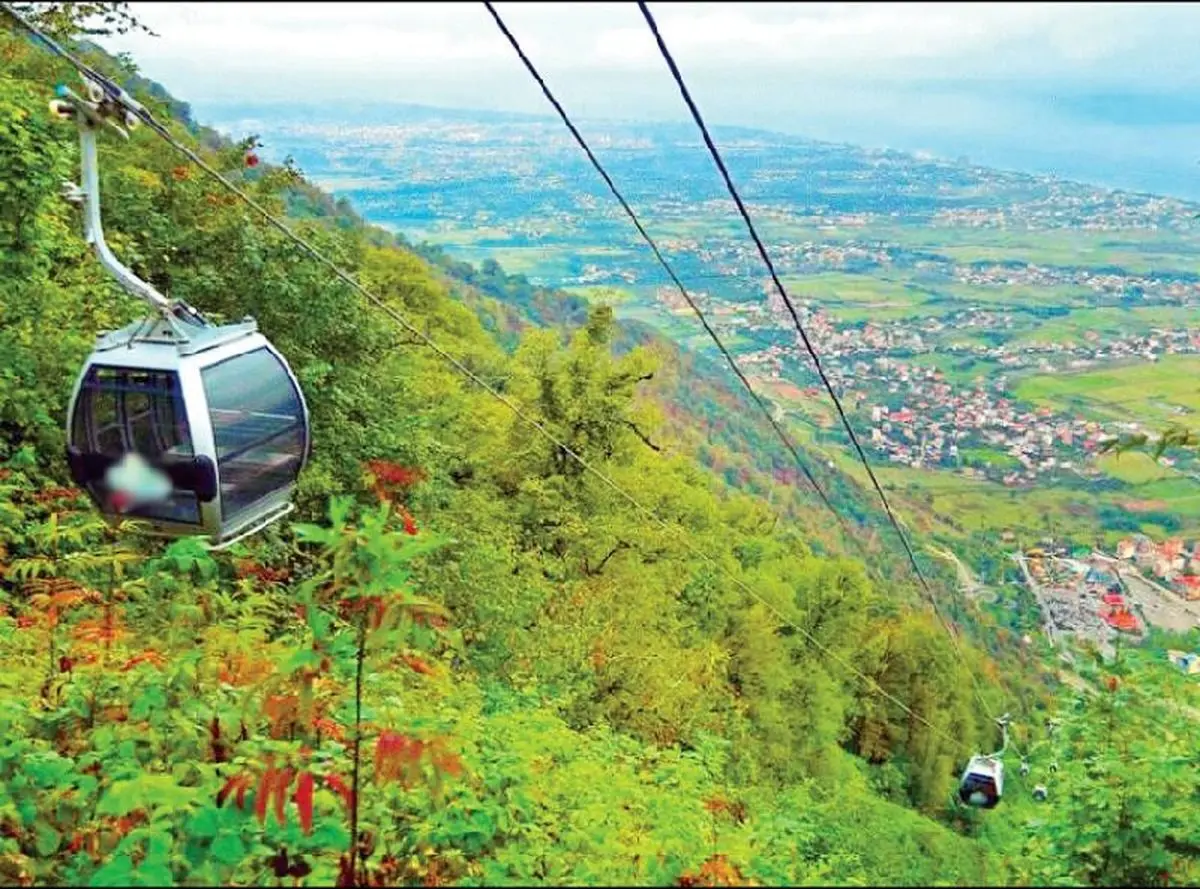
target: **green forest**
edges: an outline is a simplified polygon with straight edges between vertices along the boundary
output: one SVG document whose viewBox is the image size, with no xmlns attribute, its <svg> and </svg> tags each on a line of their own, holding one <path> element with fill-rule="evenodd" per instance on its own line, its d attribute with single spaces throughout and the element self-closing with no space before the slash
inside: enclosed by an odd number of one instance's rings
<svg viewBox="0 0 1200 889">
<path fill-rule="evenodd" d="M 318 264 L 150 130 L 99 140 L 107 242 L 141 277 L 221 321 L 252 315 L 297 372 L 311 411 L 313 446 L 292 517 L 218 554 L 193 537 L 170 542 L 107 525 L 70 479 L 64 456 L 66 400 L 97 334 L 146 316 L 147 308 L 118 289 L 84 242 L 79 211 L 61 197 L 61 182 L 79 179 L 78 134 L 47 110 L 56 83 L 78 84 L 78 74 L 0 15 L 0 80 L 0 884 L 31 885 L 1183 885 L 1200 881 L 1200 765 L 1195 742 L 1197 689 L 1157 656 L 1169 638 L 1083 670 L 1084 689 L 1059 684 L 1056 663 L 946 585 L 935 590 L 958 629 L 953 638 L 873 530 L 854 548 L 791 477 L 761 456 L 770 433 L 714 369 L 600 308 L 507 275 L 493 263 L 476 268 L 375 229 L 286 164 L 246 163 L 257 137 L 234 142 L 194 122 L 186 104 L 83 39 L 82 15 L 124 4 L 44 4 L 39 21 L 137 98 L 181 140 L 650 511 L 650 517 Z M 1009 749 L 1003 802 L 988 812 L 959 805 L 955 790 L 969 756 L 999 748 L 995 715 L 1008 711 L 1029 772 Z M 828 479 L 850 519 L 868 519 L 852 481 Z"/>
</svg>

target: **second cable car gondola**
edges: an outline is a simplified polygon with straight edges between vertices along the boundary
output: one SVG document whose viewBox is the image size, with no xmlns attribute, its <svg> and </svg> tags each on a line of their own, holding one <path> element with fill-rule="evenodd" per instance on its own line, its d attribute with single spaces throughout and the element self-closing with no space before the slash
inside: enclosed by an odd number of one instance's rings
<svg viewBox="0 0 1200 889">
<path fill-rule="evenodd" d="M 285 360 L 248 318 L 237 324 L 213 325 L 183 301 L 171 302 L 116 259 L 105 243 L 100 219 L 95 130 L 106 125 L 127 137 L 124 128 L 136 125 L 138 105 L 115 85 L 87 80 L 88 100 L 62 87 L 51 109 L 61 117 L 75 119 L 80 133 L 83 187 L 68 186 L 68 197 L 83 204 L 86 236 L 104 266 L 126 291 L 149 302 L 157 311 L 157 317 L 100 335 L 78 378 L 68 411 L 67 456 L 72 475 L 110 521 L 131 517 L 145 522 L 152 533 L 169 536 L 205 535 L 213 546 L 224 546 L 266 526 L 291 510 L 292 492 L 310 451 L 308 411 L 300 387 Z"/>
</svg>

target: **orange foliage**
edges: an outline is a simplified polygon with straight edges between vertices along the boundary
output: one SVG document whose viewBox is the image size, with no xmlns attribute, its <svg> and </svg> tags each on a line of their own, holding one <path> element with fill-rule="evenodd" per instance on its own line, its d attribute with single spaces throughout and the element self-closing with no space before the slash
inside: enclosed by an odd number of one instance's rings
<svg viewBox="0 0 1200 889">
<path fill-rule="evenodd" d="M 412 619 L 415 624 L 441 629 L 446 627 L 450 624 L 443 615 L 428 611 L 422 610 L 414 607 L 410 612 Z"/>
<path fill-rule="evenodd" d="M 45 504 L 68 499 L 75 499 L 81 496 L 81 490 L 71 487 L 50 487 L 42 490 L 33 495 L 33 501 L 39 504 Z"/>
<path fill-rule="evenodd" d="M 253 658 L 245 654 L 238 653 L 227 658 L 218 669 L 218 678 L 220 682 L 238 687 L 259 682 L 271 675 L 274 671 L 274 664 L 269 660 L 261 658 Z"/>
<path fill-rule="evenodd" d="M 316 717 L 313 721 L 312 726 L 314 730 L 331 739 L 339 742 L 344 741 L 344 733 L 342 727 L 336 722 L 326 717 Z"/>
<path fill-rule="evenodd" d="M 681 887 L 691 887 L 742 886 L 751 885 L 743 876 L 737 867 L 730 863 L 724 854 L 716 854 L 707 859 L 696 874 L 686 873 L 679 877 L 677 885 Z"/>
<path fill-rule="evenodd" d="M 128 719 L 128 708 L 124 705 L 113 705 L 104 708 L 101 712 L 101 716 L 104 721 L 119 722 L 126 722 Z"/>
<path fill-rule="evenodd" d="M 435 750 L 432 756 L 432 762 L 435 768 L 454 777 L 461 775 L 463 768 L 461 760 L 456 754 L 450 751 L 440 750 Z"/>
<path fill-rule="evenodd" d="M 47 626 L 52 628 L 57 626 L 62 613 L 85 603 L 101 601 L 101 595 L 84 587 L 77 582 L 67 578 L 38 578 L 26 582 L 24 589 L 29 596 L 28 603 L 35 612 L 33 623 L 37 623 L 38 614 L 44 617 Z"/>
<path fill-rule="evenodd" d="M 264 700 L 263 710 L 270 724 L 269 731 L 272 739 L 281 739 L 286 737 L 292 729 L 298 725 L 299 707 L 299 697 L 295 695 L 271 695 Z"/>
<path fill-rule="evenodd" d="M 123 672 L 131 669 L 141 663 L 148 663 L 156 666 L 161 667 L 166 665 L 166 660 L 164 656 L 158 652 L 152 649 L 148 649 L 129 659 L 121 668 Z"/>
<path fill-rule="evenodd" d="M 383 597 L 374 596 L 340 600 L 339 613 L 344 620 L 349 620 L 355 615 L 369 613 L 368 626 L 373 630 L 378 629 L 383 623 L 389 604 Z"/>
<path fill-rule="evenodd" d="M 92 619 L 81 621 L 75 627 L 74 636 L 78 641 L 86 643 L 110 645 L 124 637 L 125 631 L 120 621 L 112 611 L 98 619 Z"/>
<path fill-rule="evenodd" d="M 291 578 L 291 571 L 286 568 L 273 569 L 258 563 L 250 559 L 239 559 L 234 562 L 236 578 L 241 579 L 252 578 L 265 585 L 283 584 Z"/>
<path fill-rule="evenodd" d="M 435 669 L 422 659 L 412 654 L 405 653 L 400 655 L 400 659 L 413 670 L 418 673 L 424 675 L 435 675 Z"/>
<path fill-rule="evenodd" d="M 376 780 L 382 782 L 398 779 L 407 785 L 419 763 L 425 746 L 423 741 L 385 729 L 380 735 L 377 741 L 374 760 Z"/>
</svg>

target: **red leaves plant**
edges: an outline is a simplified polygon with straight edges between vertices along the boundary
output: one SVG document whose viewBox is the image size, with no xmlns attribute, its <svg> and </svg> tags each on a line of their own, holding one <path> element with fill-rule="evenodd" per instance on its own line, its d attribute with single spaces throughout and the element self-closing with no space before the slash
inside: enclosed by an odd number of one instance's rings
<svg viewBox="0 0 1200 889">
<path fill-rule="evenodd" d="M 457 755 L 446 749 L 443 740 L 425 741 L 386 729 L 379 735 L 374 756 L 375 780 L 381 783 L 397 780 L 407 788 L 421 775 L 422 760 L 428 760 L 438 772 L 456 776 L 462 773 L 462 763 Z"/>
<path fill-rule="evenodd" d="M 737 823 L 744 823 L 747 815 L 745 803 L 735 802 L 720 796 L 715 796 L 705 801 L 704 806 L 707 811 L 714 815 L 727 814 Z"/>
<path fill-rule="evenodd" d="M 273 799 L 276 818 L 281 826 L 286 824 L 285 807 L 287 800 L 287 790 L 291 783 L 294 771 L 291 767 L 277 768 L 269 760 L 266 768 L 260 776 L 255 797 L 255 814 L 261 825 L 265 823 L 268 805 Z"/>
<path fill-rule="evenodd" d="M 220 722 L 218 717 L 214 716 L 209 724 L 210 739 L 213 761 L 219 763 L 227 761 L 227 756 L 226 747 L 221 738 Z"/>
<path fill-rule="evenodd" d="M 70 487 L 50 487 L 40 491 L 33 495 L 34 502 L 42 505 L 64 500 L 75 499 L 82 495 L 79 489 Z"/>
<path fill-rule="evenodd" d="M 334 741 L 340 742 L 344 740 L 344 733 L 342 728 L 338 723 L 327 717 L 319 716 L 314 718 L 312 728 L 320 734 L 325 736 Z"/>
<path fill-rule="evenodd" d="M 231 793 L 236 794 L 235 799 L 236 804 L 239 809 L 245 809 L 245 794 L 253 782 L 252 776 L 242 772 L 229 778 L 218 793 L 216 800 L 216 804 L 218 808 L 222 807 Z"/>
<path fill-rule="evenodd" d="M 77 640 L 87 643 L 109 645 L 117 641 L 125 635 L 125 631 L 115 613 L 110 611 L 99 619 L 80 621 L 75 628 L 75 636 Z"/>
<path fill-rule="evenodd" d="M 376 781 L 384 782 L 399 779 L 407 786 L 419 764 L 425 746 L 423 741 L 386 729 L 380 735 L 377 741 L 374 759 Z"/>
<path fill-rule="evenodd" d="M 273 585 L 285 583 L 290 579 L 291 573 L 289 569 L 285 568 L 272 569 L 249 559 L 241 559 L 234 562 L 235 572 L 238 579 L 252 578 L 265 585 Z"/>
<path fill-rule="evenodd" d="M 376 485 L 391 488 L 407 489 L 426 479 L 426 475 L 422 469 L 415 467 L 408 467 L 388 461 L 376 459 L 367 462 L 366 468 L 376 481 Z"/>
<path fill-rule="evenodd" d="M 314 779 L 311 773 L 306 771 L 300 775 L 294 797 L 299 814 L 302 830 L 307 834 L 311 833 L 313 822 L 313 801 Z"/>
<path fill-rule="evenodd" d="M 295 777 L 296 786 L 290 798 L 296 805 L 302 830 L 307 834 L 312 832 L 314 816 L 314 794 L 315 778 L 310 771 L 298 771 L 290 767 L 276 768 L 273 761 L 269 761 L 258 778 L 254 800 L 254 813 L 260 824 L 265 824 L 269 806 L 273 809 L 277 822 L 282 826 L 286 825 L 286 805 L 289 799 L 288 791 Z M 246 793 L 256 782 L 251 774 L 243 772 L 229 777 L 217 795 L 216 804 L 220 808 L 232 795 L 238 808 L 244 811 L 246 807 Z"/>
<path fill-rule="evenodd" d="M 325 775 L 325 783 L 327 788 L 340 796 L 347 809 L 347 813 L 353 810 L 354 802 L 354 791 L 341 777 L 335 774 Z"/>
<path fill-rule="evenodd" d="M 388 604 L 383 597 L 377 596 L 360 597 L 343 599 L 339 603 L 339 613 L 342 619 L 349 621 L 353 616 L 368 613 L 368 626 L 372 631 L 380 628 L 387 614 Z"/>
<path fill-rule="evenodd" d="M 218 678 L 220 682 L 234 686 L 240 686 L 260 681 L 275 671 L 275 665 L 269 660 L 261 658 L 252 658 L 244 654 L 239 653 L 231 656 L 224 661 L 218 670 Z"/>
<path fill-rule="evenodd" d="M 411 536 L 415 536 L 419 533 L 414 519 L 408 511 L 402 507 L 399 508 L 403 519 L 403 526 L 405 533 Z"/>
<path fill-rule="evenodd" d="M 418 467 L 408 467 L 385 460 L 377 459 L 366 462 L 365 469 L 373 481 L 372 490 L 380 500 L 393 500 L 397 495 L 403 496 L 413 487 L 427 478 L 426 473 Z M 406 533 L 416 534 L 415 523 L 407 512 L 402 510 L 402 514 Z"/>
<path fill-rule="evenodd" d="M 437 607 L 413 602 L 407 602 L 402 594 L 389 596 L 364 596 L 340 599 L 338 603 L 339 616 L 344 620 L 351 621 L 354 616 L 366 613 L 368 617 L 368 629 L 378 630 L 387 619 L 390 611 L 400 607 L 416 623 L 443 628 L 448 624 L 444 617 L 431 610 Z"/>
<path fill-rule="evenodd" d="M 29 597 L 28 603 L 35 612 L 34 623 L 36 623 L 38 614 L 44 616 L 48 626 L 52 628 L 58 625 L 61 613 L 85 603 L 94 603 L 101 599 L 100 595 L 67 578 L 38 578 L 26 582 L 24 588 Z"/>
</svg>

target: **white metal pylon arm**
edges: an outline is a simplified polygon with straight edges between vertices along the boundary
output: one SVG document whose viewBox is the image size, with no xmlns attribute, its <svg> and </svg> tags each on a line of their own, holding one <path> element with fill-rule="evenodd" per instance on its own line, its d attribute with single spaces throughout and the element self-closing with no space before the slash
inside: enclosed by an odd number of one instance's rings
<svg viewBox="0 0 1200 889">
<path fill-rule="evenodd" d="M 105 125 L 127 139 L 126 129 L 112 119 L 118 112 L 126 128 L 136 126 L 139 118 L 128 109 L 122 108 L 101 86 L 85 78 L 90 101 L 79 96 L 65 86 L 59 86 L 57 92 L 60 97 L 50 103 L 51 112 L 62 119 L 74 119 L 80 136 L 82 188 L 72 183 L 64 183 L 64 193 L 68 200 L 82 204 L 86 241 L 92 245 L 101 263 L 127 292 L 146 301 L 167 318 L 171 315 L 170 301 L 153 286 L 139 277 L 116 257 L 106 242 L 102 229 L 96 130 Z"/>
<path fill-rule="evenodd" d="M 1002 745 L 999 751 L 992 755 L 994 757 L 1001 757 L 1007 748 L 1009 739 L 1008 736 L 1008 724 L 1010 720 L 1010 714 L 1006 713 L 1002 716 L 995 720 L 1000 727 L 1002 732 Z"/>
</svg>

